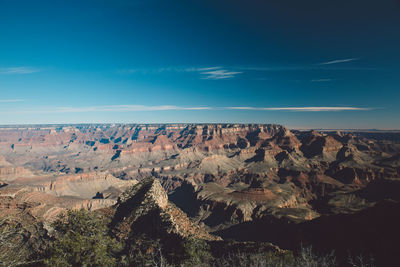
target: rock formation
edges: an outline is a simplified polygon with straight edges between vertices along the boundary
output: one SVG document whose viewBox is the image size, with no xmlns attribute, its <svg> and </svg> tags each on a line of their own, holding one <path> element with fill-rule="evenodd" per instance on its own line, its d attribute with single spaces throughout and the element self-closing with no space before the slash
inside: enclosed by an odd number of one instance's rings
<svg viewBox="0 0 400 267">
<path fill-rule="evenodd" d="M 0 190 L 8 188 L 15 190 L 24 189 L 28 200 L 40 199 L 39 203 L 47 205 L 45 199 L 60 198 L 71 207 L 83 206 L 95 208 L 114 203 L 122 191 L 137 181 L 150 176 L 158 178 L 166 190 L 173 195 L 188 188 L 185 184 L 193 186 L 186 195 L 195 200 L 195 207 L 184 208 L 185 201 L 173 200 L 198 221 L 212 227 L 217 226 L 213 219 L 217 211 L 222 216 L 219 222 L 233 224 L 271 215 L 282 216 L 289 220 L 310 220 L 321 215 L 321 208 L 316 209 L 314 204 L 322 198 L 339 198 L 335 192 L 357 190 L 378 179 L 395 178 L 400 176 L 400 163 L 398 159 L 400 151 L 399 132 L 337 132 L 291 131 L 280 125 L 208 124 L 167 124 L 163 125 L 70 125 L 0 128 L 0 180 L 3 185 Z M 97 199 L 100 194 L 104 200 Z"/>
<path fill-rule="evenodd" d="M 151 178 L 146 178 L 136 185 L 121 194 L 115 207 L 115 214 L 113 218 L 112 227 L 121 240 L 127 240 L 131 239 L 136 235 L 146 234 L 152 237 L 157 238 L 164 237 L 168 235 L 184 238 L 190 237 L 208 240 L 220 240 L 220 238 L 209 234 L 203 229 L 188 219 L 185 213 L 168 201 L 168 196 L 158 180 Z"/>
<path fill-rule="evenodd" d="M 325 221 L 328 216 L 351 215 L 369 211 L 389 199 L 398 203 L 397 191 L 400 174 L 400 133 L 395 131 L 292 131 L 280 125 L 228 124 L 91 125 L 47 125 L 0 127 L 0 219 L 11 215 L 17 218 L 27 216 L 35 221 L 43 222 L 45 227 L 61 212 L 67 209 L 110 209 L 114 215 L 113 229 L 122 239 L 129 240 L 140 231 L 149 235 L 173 236 L 179 239 L 191 235 L 208 240 L 219 239 L 207 232 L 224 233 L 235 233 L 234 229 L 248 229 L 242 225 L 276 224 L 305 225 Z"/>
</svg>

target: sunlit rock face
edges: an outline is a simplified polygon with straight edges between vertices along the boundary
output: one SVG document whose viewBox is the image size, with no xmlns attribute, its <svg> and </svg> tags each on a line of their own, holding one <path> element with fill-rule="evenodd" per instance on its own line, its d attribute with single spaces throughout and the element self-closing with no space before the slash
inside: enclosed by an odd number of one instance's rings
<svg viewBox="0 0 400 267">
<path fill-rule="evenodd" d="M 96 209 L 114 205 L 122 192 L 147 177 L 157 178 L 173 202 L 198 222 L 208 227 L 218 229 L 234 224 L 267 217 L 278 218 L 297 222 L 311 220 L 324 214 L 339 212 L 343 203 L 351 202 L 357 208 L 368 207 L 368 201 L 350 201 L 348 194 L 360 190 L 372 182 L 400 177 L 400 134 L 395 132 L 338 132 L 292 131 L 280 125 L 236 124 L 156 124 L 152 125 L 82 125 L 17 127 L 0 129 L 0 196 L 12 197 L 13 201 L 22 205 L 38 217 L 50 219 L 66 208 L 81 208 Z"/>
</svg>

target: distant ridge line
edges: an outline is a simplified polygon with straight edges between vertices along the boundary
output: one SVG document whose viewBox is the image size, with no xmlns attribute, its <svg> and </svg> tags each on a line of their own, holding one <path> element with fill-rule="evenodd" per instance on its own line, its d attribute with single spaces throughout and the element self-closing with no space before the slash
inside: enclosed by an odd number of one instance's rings
<svg viewBox="0 0 400 267">
<path fill-rule="evenodd" d="M 212 122 L 208 123 L 200 122 L 202 123 L 191 123 L 181 122 L 179 123 L 73 123 L 51 124 L 6 124 L 0 125 L 0 129 L 31 128 L 42 128 L 77 127 L 100 127 L 104 126 L 108 127 L 129 126 L 151 126 L 174 125 L 178 126 L 197 125 L 210 125 L 233 126 L 235 125 L 240 126 L 280 126 L 285 127 L 290 130 L 299 131 L 319 131 L 330 132 L 334 131 L 349 132 L 396 132 L 400 131 L 400 129 L 375 129 L 377 128 L 369 129 L 345 128 L 312 128 L 290 127 L 286 126 L 282 124 L 272 123 L 238 123 L 232 122 L 216 123 Z"/>
</svg>

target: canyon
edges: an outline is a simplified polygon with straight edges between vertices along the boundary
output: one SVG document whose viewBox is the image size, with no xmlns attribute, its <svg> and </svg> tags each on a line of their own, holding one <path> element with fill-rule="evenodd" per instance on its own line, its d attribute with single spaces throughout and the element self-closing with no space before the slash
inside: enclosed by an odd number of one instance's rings
<svg viewBox="0 0 400 267">
<path fill-rule="evenodd" d="M 389 210 L 392 215 L 399 211 L 400 169 L 400 132 L 395 131 L 319 130 L 290 130 L 281 125 L 235 124 L 86 124 L 82 125 L 40 125 L 4 126 L 0 128 L 0 217 L 12 216 L 25 221 L 42 222 L 45 229 L 62 212 L 69 209 L 103 210 L 118 206 L 130 188 L 152 176 L 160 183 L 152 186 L 165 191 L 159 205 L 166 215 L 178 218 L 192 229 L 200 229 L 203 236 L 211 240 L 228 239 L 243 241 L 261 241 L 271 242 L 287 249 L 294 249 L 301 241 L 312 244 L 317 243 L 323 248 L 330 249 L 329 244 L 323 244 L 315 238 L 306 238 L 316 230 L 320 236 L 324 229 L 335 229 L 344 220 L 350 221 L 341 233 L 353 233 L 357 227 L 369 231 L 367 221 L 375 221 L 380 211 Z M 397 218 L 392 218 L 386 226 L 392 229 Z M 400 234 L 396 230 L 389 239 L 397 238 Z M 366 251 L 374 251 L 367 246 Z M 381 230 L 385 225 L 378 224 Z"/>
</svg>

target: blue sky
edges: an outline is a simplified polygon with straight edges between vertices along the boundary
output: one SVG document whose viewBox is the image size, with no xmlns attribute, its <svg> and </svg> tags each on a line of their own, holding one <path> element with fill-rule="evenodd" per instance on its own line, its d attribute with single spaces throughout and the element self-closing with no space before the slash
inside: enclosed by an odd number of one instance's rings
<svg viewBox="0 0 400 267">
<path fill-rule="evenodd" d="M 400 129 L 400 1 L 378 1 L 328 0 L 280 1 L 224 1 L 98 0 L 44 1 L 0 0 L 0 124 L 47 123 L 85 123 L 118 122 L 126 123 L 205 122 L 277 123 L 297 128 L 363 128 Z"/>
</svg>

